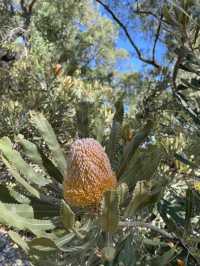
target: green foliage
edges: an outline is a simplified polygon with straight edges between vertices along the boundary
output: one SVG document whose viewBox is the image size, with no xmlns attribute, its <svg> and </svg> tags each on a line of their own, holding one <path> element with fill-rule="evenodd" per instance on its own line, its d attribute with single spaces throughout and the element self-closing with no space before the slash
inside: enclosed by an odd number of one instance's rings
<svg viewBox="0 0 200 266">
<path fill-rule="evenodd" d="M 111 191 L 106 191 L 104 194 L 104 199 L 102 205 L 102 213 L 100 219 L 101 225 L 104 231 L 107 232 L 111 233 L 115 232 L 118 228 L 119 218 L 119 196 L 118 191 L 114 191 L 110 190 Z"/>
<path fill-rule="evenodd" d="M 161 195 L 162 190 L 164 186 L 164 180 L 156 180 L 148 181 L 144 180 L 146 181 L 141 181 L 137 182 L 134 190 L 133 193 L 132 199 L 129 204 L 125 213 L 125 217 L 132 217 L 136 212 L 142 208 L 146 207 L 147 205 L 155 203 L 159 198 Z"/>
<path fill-rule="evenodd" d="M 27 242 L 16 233 L 11 232 L 11 238 L 28 253 L 33 255 L 37 251 L 41 252 L 60 251 L 64 252 L 68 254 L 84 251 L 86 258 L 93 246 L 94 236 L 98 237 L 95 241 L 96 244 L 102 246 L 102 260 L 113 261 L 116 255 L 115 250 L 112 244 L 112 236 L 108 235 L 109 241 L 104 243 L 100 241 L 102 232 L 116 234 L 120 237 L 122 233 L 119 225 L 120 219 L 120 205 L 125 207 L 127 199 L 126 195 L 128 190 L 127 185 L 123 183 L 119 185 L 117 189 L 105 192 L 101 208 L 101 212 L 98 218 L 89 218 L 86 214 L 82 216 L 81 222 L 76 221 L 76 215 L 67 203 L 59 200 L 60 194 L 56 197 L 55 191 L 59 192 L 59 183 L 61 180 L 54 181 L 50 176 L 44 176 L 44 180 L 49 180 L 42 185 L 36 181 L 40 175 L 40 171 L 47 172 L 43 164 L 43 159 L 37 146 L 20 135 L 16 138 L 17 142 L 22 144 L 22 149 L 25 157 L 33 163 L 29 164 L 20 156 L 20 153 L 12 148 L 11 140 L 5 137 L 1 139 L 1 149 L 3 161 L 6 165 L 8 169 L 18 182 L 18 186 L 15 186 L 4 193 L 1 198 L 1 223 L 11 226 L 16 230 L 29 230 L 32 234 L 32 239 Z M 57 163 L 59 158 L 63 159 L 63 154 L 61 148 L 57 148 L 55 154 L 55 147 L 59 147 L 53 129 L 42 114 L 34 113 L 34 124 L 32 115 L 29 121 L 39 130 L 42 137 L 46 140 L 52 154 L 52 161 L 57 156 L 56 161 Z M 51 213 L 51 206 L 60 210 L 60 214 L 55 212 Z M 27 178 L 34 172 L 33 167 L 38 170 L 34 174 L 35 179 Z M 9 194 L 14 203 L 8 203 L 7 194 Z M 61 235 L 57 236 L 57 231 L 61 225 Z M 147 198 L 144 203 L 151 203 Z M 53 183 L 57 188 L 49 186 Z M 41 219 L 34 219 L 35 215 Z M 129 206 L 125 213 L 129 210 Z M 23 177 L 19 175 L 22 173 Z"/>
<path fill-rule="evenodd" d="M 75 215 L 68 204 L 63 200 L 62 199 L 61 207 L 60 216 L 61 214 L 61 219 L 65 228 L 65 229 L 70 230 L 68 229 L 73 229 L 74 227 L 75 219 Z"/>
<path fill-rule="evenodd" d="M 58 168 L 62 174 L 64 174 L 66 167 L 66 161 L 60 147 L 54 132 L 52 129 L 52 128 L 48 122 L 44 117 L 42 114 L 38 114 L 31 112 L 31 122 L 38 130 L 43 137 L 50 150 L 52 153 L 53 159 L 57 165 Z"/>
<path fill-rule="evenodd" d="M 199 68 L 200 64 L 199 5 L 198 1 L 183 0 L 171 1 L 120 1 L 108 0 L 102 1 L 115 15 L 112 21 L 93 1 L 52 1 L 22 1 L 8 0 L 0 3 L 0 131 L 0 155 L 4 166 L 0 166 L 0 172 L 4 173 L 5 167 L 12 176 L 11 180 L 0 183 L 0 223 L 8 227 L 10 236 L 30 257 L 37 265 L 110 265 L 114 266 L 149 265 L 176 265 L 181 263 L 189 266 L 200 265 L 199 246 L 199 191 L 199 129 L 200 121 Z M 105 192 L 100 209 L 76 209 L 63 201 L 62 182 L 67 163 L 66 156 L 70 144 L 75 138 L 88 136 L 97 139 L 105 148 L 118 179 L 118 188 Z M 115 44 L 121 29 L 129 39 L 131 46 L 140 60 L 146 64 L 139 73 L 135 71 L 118 72 L 128 54 Z M 136 46 L 145 42 L 149 46 L 141 48 Z M 165 56 L 161 58 L 161 49 Z M 56 67 L 60 67 L 60 71 L 56 72 Z"/>
</svg>

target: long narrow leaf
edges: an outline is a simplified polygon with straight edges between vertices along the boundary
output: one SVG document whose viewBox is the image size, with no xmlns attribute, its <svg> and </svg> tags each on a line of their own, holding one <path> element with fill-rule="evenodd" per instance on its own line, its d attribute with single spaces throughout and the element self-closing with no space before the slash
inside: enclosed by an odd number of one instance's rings
<svg viewBox="0 0 200 266">
<path fill-rule="evenodd" d="M 115 104 L 116 111 L 113 119 L 112 125 L 109 142 L 107 147 L 106 150 L 107 153 L 109 157 L 111 164 L 113 168 L 116 168 L 117 162 L 116 154 L 119 142 L 121 135 L 121 131 L 123 119 L 124 111 L 123 104 L 123 100 L 121 97 Z"/>
<path fill-rule="evenodd" d="M 102 214 L 100 218 L 100 222 L 102 227 L 105 232 L 109 232 L 111 233 L 115 232 L 118 228 L 119 218 L 119 206 L 120 200 L 118 191 L 114 190 L 109 190 L 104 193 L 103 203 L 102 210 Z"/>
<path fill-rule="evenodd" d="M 129 162 L 132 158 L 139 146 L 139 145 L 143 143 L 149 134 L 152 128 L 153 124 L 153 123 L 150 119 L 145 126 L 137 133 L 136 134 L 131 141 L 128 147 L 125 155 L 121 163 L 119 170 L 117 174 L 118 178 L 120 178 L 125 171 L 127 167 Z"/>
<path fill-rule="evenodd" d="M 32 112 L 30 113 L 31 117 L 31 122 L 34 127 L 38 130 L 44 139 L 52 153 L 53 157 L 53 158 L 59 169 L 63 176 L 66 168 L 66 160 L 58 142 L 55 134 L 51 126 L 44 116 L 40 113 Z"/>
<path fill-rule="evenodd" d="M 17 232 L 9 230 L 8 233 L 8 234 L 13 241 L 25 251 L 25 253 L 28 253 L 29 249 L 28 244 L 26 242 Z"/>
<path fill-rule="evenodd" d="M 144 180 L 143 181 L 139 181 L 136 185 L 136 186 L 133 192 L 133 196 L 131 201 L 128 206 L 125 212 L 125 216 L 126 218 L 135 215 L 135 213 L 148 205 L 149 205 L 156 202 L 159 198 L 163 190 L 165 184 L 163 179 L 159 183 L 159 180 L 152 181 L 148 181 Z"/>
<path fill-rule="evenodd" d="M 32 162 L 37 164 L 42 168 L 44 168 L 42 159 L 37 147 L 35 144 L 25 139 L 23 135 L 19 134 L 16 138 L 16 142 L 17 142 L 22 146 L 24 151 L 26 155 Z"/>
<path fill-rule="evenodd" d="M 12 196 L 9 192 L 9 190 L 6 185 L 0 184 L 0 201 L 6 203 L 17 203 L 17 200 L 13 197 Z"/>
<path fill-rule="evenodd" d="M 34 234 L 37 235 L 41 235 L 43 231 L 54 229 L 55 227 L 51 221 L 49 220 L 36 220 L 38 219 L 25 218 L 8 209 L 4 204 L 0 202 L 0 223 L 17 228 L 21 230 L 28 230 Z"/>
<path fill-rule="evenodd" d="M 25 204 L 29 204 L 30 203 L 30 199 L 24 195 L 20 193 L 13 188 L 11 187 L 7 187 L 8 189 L 8 193 L 19 203 Z"/>
<path fill-rule="evenodd" d="M 18 183 L 22 185 L 28 192 L 38 198 L 40 198 L 40 193 L 33 187 L 23 178 L 20 175 L 16 169 L 11 165 L 9 163 L 3 156 L 2 159 L 4 163 L 7 167 L 9 171 Z"/>
<path fill-rule="evenodd" d="M 190 232 L 191 228 L 191 220 L 193 212 L 193 197 L 192 190 L 189 188 L 188 187 L 186 194 L 186 210 L 185 219 L 185 223 L 184 228 L 185 226 L 185 232 L 188 233 Z"/>
<path fill-rule="evenodd" d="M 16 214 L 23 217 L 28 218 L 34 218 L 33 208 L 30 205 L 26 204 L 4 204 L 5 207 L 14 214 Z"/>
<path fill-rule="evenodd" d="M 29 182 L 37 184 L 39 187 L 44 186 L 50 183 L 50 180 L 49 180 L 42 175 L 38 173 L 37 174 L 29 164 L 24 161 L 19 152 L 18 152 L 11 147 L 13 146 L 11 140 L 7 137 L 2 137 L 4 138 L 0 139 L 0 149 L 2 152 L 4 156 L 10 164 L 14 166 L 18 172 L 20 172 Z"/>
</svg>

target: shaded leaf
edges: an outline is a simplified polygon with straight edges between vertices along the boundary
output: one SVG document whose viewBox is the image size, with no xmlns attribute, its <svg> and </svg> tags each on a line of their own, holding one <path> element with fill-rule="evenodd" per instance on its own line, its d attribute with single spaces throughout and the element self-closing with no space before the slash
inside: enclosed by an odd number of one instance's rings
<svg viewBox="0 0 200 266">
<path fill-rule="evenodd" d="M 0 184 L 0 201 L 6 203 L 17 203 L 17 201 L 13 198 L 15 197 L 12 197 L 9 191 L 9 190 L 6 185 Z"/>
<path fill-rule="evenodd" d="M 162 158 L 162 152 L 161 148 L 156 145 L 148 145 L 147 147 L 140 149 L 137 150 L 132 159 L 131 159 L 127 168 L 123 175 L 121 176 L 120 180 L 127 183 L 130 187 L 134 187 L 137 182 L 138 181 L 144 179 L 149 179 L 154 175 L 159 164 Z"/>
<path fill-rule="evenodd" d="M 30 197 L 31 203 L 30 203 L 34 210 L 34 214 L 35 218 L 40 219 L 42 219 L 46 217 L 51 218 L 49 217 L 54 217 L 59 216 L 59 206 L 54 205 L 47 201 L 48 202 L 42 202 L 39 200 L 35 198 Z"/>
<path fill-rule="evenodd" d="M 42 251 L 49 252 L 57 249 L 57 247 L 54 241 L 48 238 L 42 237 L 38 237 L 40 238 L 35 238 L 32 240 L 28 242 L 28 246 L 31 248 L 32 248 Z"/>
<path fill-rule="evenodd" d="M 53 155 L 53 159 L 57 165 L 62 175 L 64 175 L 65 170 L 67 165 L 66 162 L 62 149 L 61 149 L 56 137 L 56 136 L 51 126 L 44 116 L 42 115 L 44 114 L 33 112 L 34 111 L 30 112 L 31 120 L 30 120 L 33 126 L 39 131 L 41 135 L 44 139 Z"/>
<path fill-rule="evenodd" d="M 14 212 L 13 212 L 5 207 L 7 206 L 0 202 L 0 223 L 17 228 L 21 230 L 28 230 L 37 235 L 40 234 L 41 234 L 42 231 L 54 229 L 55 226 L 53 224 L 50 220 L 39 220 L 28 218 L 27 218 L 20 216 Z"/>
<path fill-rule="evenodd" d="M 131 201 L 128 206 L 125 212 L 125 217 L 130 217 L 134 215 L 138 210 L 140 210 L 148 205 L 155 203 L 159 198 L 160 197 L 164 187 L 164 180 L 152 180 L 148 181 L 145 180 L 137 182 L 136 186 L 133 192 L 133 196 Z"/>
<path fill-rule="evenodd" d="M 120 201 L 120 205 L 123 204 L 128 195 L 129 190 L 127 185 L 126 183 L 122 183 L 117 187 L 117 191 L 119 196 Z"/>
<path fill-rule="evenodd" d="M 112 126 L 110 134 L 108 146 L 107 145 L 106 151 L 110 160 L 111 164 L 114 170 L 117 162 L 117 158 L 116 158 L 118 146 L 121 135 L 122 124 L 123 120 L 124 113 L 123 100 L 121 96 L 120 98 L 115 104 L 115 113 L 113 119 Z"/>
<path fill-rule="evenodd" d="M 30 203 L 30 199 L 24 195 L 15 190 L 14 188 L 8 187 L 8 190 L 11 196 L 19 203 L 28 204 Z"/>
<path fill-rule="evenodd" d="M 50 181 L 42 175 L 38 173 L 35 172 L 32 167 L 25 162 L 21 156 L 19 152 L 18 152 L 12 148 L 12 143 L 8 137 L 4 137 L 0 139 L 0 149 L 2 152 L 4 156 L 11 165 L 26 178 L 26 180 L 30 182 L 30 183 L 34 183 L 38 185 L 39 187 L 47 185 Z"/>
<path fill-rule="evenodd" d="M 22 185 L 28 192 L 38 198 L 40 198 L 40 195 L 38 191 L 26 181 L 25 180 L 25 179 L 21 177 L 17 170 L 10 164 L 9 163 L 3 156 L 2 159 L 4 163 L 7 167 L 9 171 L 18 183 Z"/>
<path fill-rule="evenodd" d="M 55 240 L 55 242 L 56 246 L 60 249 L 65 245 L 69 243 L 75 236 L 75 233 L 72 232 L 72 233 L 67 234 L 64 236 Z"/>
<path fill-rule="evenodd" d="M 50 176 L 54 179 L 61 183 L 62 183 L 63 179 L 63 177 L 59 170 L 58 169 L 53 163 L 43 152 L 40 148 L 39 150 L 42 160 L 43 165 L 45 169 L 45 170 L 48 174 Z"/>
<path fill-rule="evenodd" d="M 169 244 L 163 241 L 161 241 L 158 239 L 151 239 L 145 238 L 144 240 L 143 238 L 143 243 L 144 245 L 158 247 L 156 246 L 163 247 L 169 247 Z"/>
<path fill-rule="evenodd" d="M 87 101 L 82 100 L 76 105 L 78 105 L 76 109 L 76 124 L 78 132 L 78 134 L 80 138 L 84 138 L 89 137 L 89 131 L 90 133 L 89 124 L 89 114 L 91 103 Z"/>
<path fill-rule="evenodd" d="M 177 237 L 182 238 L 183 232 L 181 227 L 176 222 L 167 212 L 167 210 L 161 209 L 159 207 L 159 210 L 160 214 L 164 221 L 169 231 L 170 232 L 174 233 Z"/>
<path fill-rule="evenodd" d="M 12 204 L 4 203 L 4 206 L 15 215 L 16 214 L 23 217 L 28 218 L 34 218 L 33 208 L 29 205 L 25 204 Z"/>
<path fill-rule="evenodd" d="M 169 261 L 171 261 L 177 256 L 177 252 L 175 248 L 172 248 L 170 249 L 163 254 L 162 256 L 158 256 L 158 257 L 152 259 L 151 261 L 151 265 L 158 266 L 162 266 L 169 265 L 167 264 L 171 262 Z"/>
<path fill-rule="evenodd" d="M 44 168 L 43 165 L 42 159 L 38 150 L 37 146 L 33 143 L 25 139 L 23 135 L 19 134 L 16 138 L 16 142 L 17 142 L 22 146 L 25 153 L 28 158 L 34 163 L 38 164 L 42 169 Z"/>
<path fill-rule="evenodd" d="M 153 124 L 153 123 L 150 119 L 146 124 L 140 131 L 136 133 L 132 140 L 130 142 L 128 146 L 125 154 L 120 166 L 119 170 L 117 174 L 118 178 L 120 178 L 124 173 L 127 168 L 128 164 L 129 166 L 129 162 L 133 157 L 133 156 L 140 145 L 141 144 L 143 143 L 149 134 L 152 128 Z"/>
<path fill-rule="evenodd" d="M 78 246 L 79 245 L 72 247 L 63 247 L 59 249 L 62 251 L 68 253 L 72 253 L 81 252 L 85 250 L 89 247 L 91 246 L 91 241 L 89 241 L 87 242 L 82 245 Z"/>
<path fill-rule="evenodd" d="M 185 224 L 184 222 L 185 232 L 188 233 L 189 233 L 191 229 L 191 220 L 193 212 L 193 198 L 192 189 L 190 188 L 188 188 L 186 192 L 186 208 L 185 212 L 186 210 L 185 217 Z"/>
<path fill-rule="evenodd" d="M 118 243 L 116 252 L 116 256 L 113 263 L 115 265 L 121 265 L 121 264 L 125 266 L 135 266 L 137 261 L 137 249 L 135 245 L 134 239 L 134 235 L 132 234 L 130 234 L 127 236 Z"/>
<path fill-rule="evenodd" d="M 60 212 L 61 218 L 62 221 L 64 226 L 67 230 L 75 228 L 74 227 L 75 219 L 75 215 L 73 211 L 71 209 L 69 205 L 63 200 L 62 200 L 61 204 L 61 208 Z"/>
<path fill-rule="evenodd" d="M 20 247 L 26 252 L 24 253 L 28 253 L 29 249 L 29 247 L 25 240 L 20 236 L 17 232 L 9 230 L 8 233 L 8 234 L 13 241 Z"/>
<path fill-rule="evenodd" d="M 116 251 L 114 247 L 113 247 L 107 246 L 109 247 L 104 247 L 102 251 L 103 259 L 107 261 L 112 261 L 114 259 Z"/>
<path fill-rule="evenodd" d="M 102 203 L 102 212 L 100 218 L 100 222 L 103 230 L 107 232 L 114 232 L 118 229 L 119 217 L 119 195 L 117 191 L 115 190 L 109 190 L 105 192 L 104 195 Z"/>
</svg>

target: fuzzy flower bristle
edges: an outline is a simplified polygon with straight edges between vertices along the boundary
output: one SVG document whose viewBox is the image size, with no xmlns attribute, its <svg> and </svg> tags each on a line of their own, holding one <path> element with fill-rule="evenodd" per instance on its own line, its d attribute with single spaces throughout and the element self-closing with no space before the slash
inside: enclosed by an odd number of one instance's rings
<svg viewBox="0 0 200 266">
<path fill-rule="evenodd" d="M 102 146 L 95 140 L 91 138 L 86 138 L 77 140 L 71 145 L 68 158 L 68 164 L 66 172 L 64 179 L 64 197 L 65 201 L 74 206 L 80 207 L 84 207 L 92 205 L 98 205 L 102 198 L 103 192 L 107 190 L 116 186 L 117 182 L 116 177 L 111 168 L 110 162 L 107 155 L 104 150 Z"/>
</svg>

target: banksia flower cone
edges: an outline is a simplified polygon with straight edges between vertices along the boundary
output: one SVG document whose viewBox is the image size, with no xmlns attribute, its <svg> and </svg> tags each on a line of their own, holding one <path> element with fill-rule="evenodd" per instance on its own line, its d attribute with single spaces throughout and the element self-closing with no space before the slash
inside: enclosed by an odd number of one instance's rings
<svg viewBox="0 0 200 266">
<path fill-rule="evenodd" d="M 117 182 L 115 175 L 112 170 L 109 159 L 102 146 L 95 140 L 91 138 L 87 138 L 81 139 L 75 141 L 71 146 L 68 159 L 68 164 L 66 172 L 64 179 L 64 198 L 66 202 L 74 206 L 79 207 L 85 207 L 93 205 L 98 205 L 102 198 L 104 190 L 105 191 L 116 186 Z"/>
</svg>

